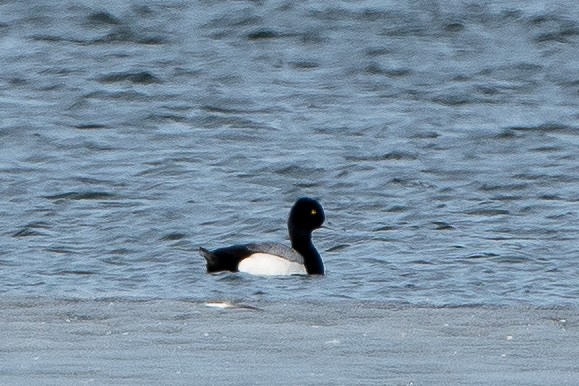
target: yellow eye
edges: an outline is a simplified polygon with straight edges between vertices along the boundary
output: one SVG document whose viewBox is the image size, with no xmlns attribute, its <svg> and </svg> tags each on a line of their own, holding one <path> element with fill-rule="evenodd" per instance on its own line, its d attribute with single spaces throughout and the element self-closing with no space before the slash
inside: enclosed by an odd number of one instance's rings
<svg viewBox="0 0 579 386">
<path fill-rule="evenodd" d="M 312 209 L 311 211 L 311 215 L 316 215 L 317 214 L 317 210 L 316 209 Z"/>
</svg>

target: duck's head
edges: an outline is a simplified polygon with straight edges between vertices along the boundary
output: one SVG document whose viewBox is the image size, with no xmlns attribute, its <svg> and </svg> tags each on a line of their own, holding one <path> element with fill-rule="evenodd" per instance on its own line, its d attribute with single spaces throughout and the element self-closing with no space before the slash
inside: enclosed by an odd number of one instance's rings
<svg viewBox="0 0 579 386">
<path fill-rule="evenodd" d="M 325 220 L 325 213 L 320 203 L 314 199 L 306 197 L 302 197 L 297 200 L 291 209 L 288 221 L 288 227 L 290 231 L 290 234 L 295 231 L 310 233 L 314 230 L 320 228 Z"/>
</svg>

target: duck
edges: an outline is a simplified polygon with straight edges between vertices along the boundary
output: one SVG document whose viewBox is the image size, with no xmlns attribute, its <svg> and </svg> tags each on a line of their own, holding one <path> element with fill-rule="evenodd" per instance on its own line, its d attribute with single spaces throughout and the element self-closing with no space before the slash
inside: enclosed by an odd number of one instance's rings
<svg viewBox="0 0 579 386">
<path fill-rule="evenodd" d="M 207 273 L 228 272 L 241 272 L 256 275 L 266 276 L 283 275 L 324 275 L 325 269 L 322 259 L 312 241 L 312 232 L 321 227 L 325 220 L 325 215 L 322 205 L 315 199 L 307 197 L 301 197 L 295 202 L 290 211 L 287 224 L 291 243 L 291 247 L 276 242 L 258 242 L 242 244 L 219 248 L 211 251 L 202 247 L 199 248 L 199 253 L 205 258 Z"/>
</svg>

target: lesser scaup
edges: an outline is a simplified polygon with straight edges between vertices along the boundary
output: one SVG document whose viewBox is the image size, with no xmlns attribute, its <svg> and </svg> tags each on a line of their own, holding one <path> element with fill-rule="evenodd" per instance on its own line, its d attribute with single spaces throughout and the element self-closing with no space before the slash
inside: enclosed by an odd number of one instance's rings
<svg viewBox="0 0 579 386">
<path fill-rule="evenodd" d="M 277 243 L 252 243 L 221 248 L 211 251 L 201 247 L 200 252 L 207 262 L 207 271 L 210 273 L 223 271 L 242 272 L 258 275 L 290 275 L 295 274 L 324 275 L 324 266 L 321 257 L 312 242 L 312 231 L 321 227 L 325 219 L 323 208 L 319 202 L 311 198 L 304 197 L 297 200 L 291 209 L 288 220 L 288 227 L 291 244 L 291 248 Z"/>
</svg>

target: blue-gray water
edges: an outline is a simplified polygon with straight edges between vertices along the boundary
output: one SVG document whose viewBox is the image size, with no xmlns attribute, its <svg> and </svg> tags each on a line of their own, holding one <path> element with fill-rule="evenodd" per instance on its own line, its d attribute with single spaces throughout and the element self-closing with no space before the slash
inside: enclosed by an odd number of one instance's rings
<svg viewBox="0 0 579 386">
<path fill-rule="evenodd" d="M 42 295 L 57 298 L 85 298 L 265 301 L 307 299 L 311 301 L 353 300 L 428 306 L 495 305 L 579 306 L 579 5 L 575 0 L 537 1 L 365 2 L 313 2 L 257 1 L 185 2 L 2 1 L 0 14 L 0 293 L 12 296 Z M 287 241 L 286 217 L 293 200 L 304 194 L 319 198 L 325 207 L 329 227 L 313 234 L 329 273 L 323 278 L 257 278 L 240 275 L 207 276 L 197 246 L 212 248 L 245 241 Z"/>
</svg>

